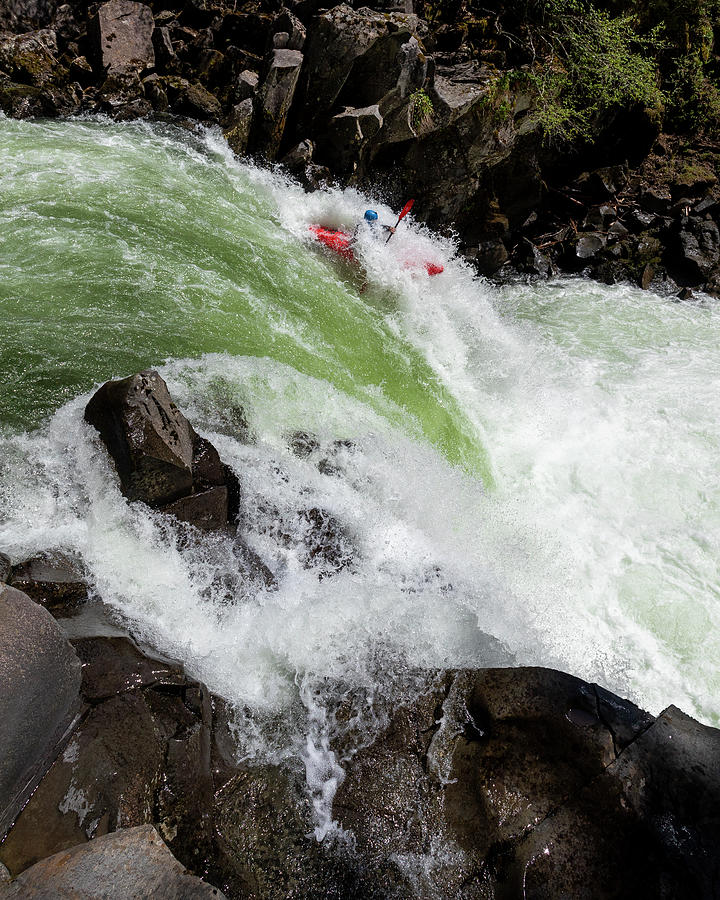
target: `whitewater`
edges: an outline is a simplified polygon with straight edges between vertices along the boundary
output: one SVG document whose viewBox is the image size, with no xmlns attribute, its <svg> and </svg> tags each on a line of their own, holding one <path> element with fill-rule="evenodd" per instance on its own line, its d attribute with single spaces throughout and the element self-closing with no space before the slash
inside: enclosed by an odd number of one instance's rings
<svg viewBox="0 0 720 900">
<path fill-rule="evenodd" d="M 606 287 L 584 279 L 494 287 L 477 277 L 456 253 L 453 240 L 431 233 L 410 215 L 387 246 L 361 233 L 357 269 L 312 242 L 310 223 L 352 228 L 369 205 L 389 224 L 396 214 L 381 197 L 330 188 L 309 195 L 282 173 L 236 160 L 218 132 L 96 120 L 20 122 L 0 118 L 0 549 L 17 562 L 50 547 L 81 555 L 90 585 L 138 639 L 184 662 L 189 672 L 235 705 L 239 759 L 302 761 L 316 805 L 318 838 L 330 828 L 332 791 L 343 771 L 334 743 L 365 742 L 391 709 L 438 667 L 544 664 L 599 683 L 656 713 L 672 702 L 707 724 L 720 725 L 720 304 L 709 298 L 684 304 L 627 286 Z M 157 367 L 179 407 L 237 473 L 242 487 L 240 533 L 277 578 L 277 589 L 238 579 L 231 535 L 187 543 L 182 528 L 140 504 L 127 505 L 100 440 L 81 415 L 98 383 Z M 329 572 L 307 563 L 305 509 L 320 509 L 340 524 L 346 563 Z M 416 254 L 441 261 L 446 271 L 435 279 L 402 264 Z M 303 453 L 296 452 L 300 433 L 310 437 Z"/>
</svg>

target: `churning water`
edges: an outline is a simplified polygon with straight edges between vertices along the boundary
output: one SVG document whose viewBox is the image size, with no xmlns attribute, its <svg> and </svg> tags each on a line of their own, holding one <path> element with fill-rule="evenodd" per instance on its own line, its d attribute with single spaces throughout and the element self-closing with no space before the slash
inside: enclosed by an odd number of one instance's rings
<svg viewBox="0 0 720 900">
<path fill-rule="evenodd" d="M 720 303 L 681 304 L 627 287 L 604 287 L 580 279 L 537 286 L 489 287 L 453 255 L 453 246 L 408 220 L 388 246 L 360 236 L 361 270 L 333 257 L 310 241 L 309 223 L 352 226 L 371 202 L 389 223 L 391 209 L 352 190 L 307 194 L 281 174 L 239 163 L 217 134 L 141 124 L 0 121 L 0 548 L 17 560 L 51 546 L 81 554 L 95 589 L 145 638 L 238 705 L 237 738 L 244 757 L 303 759 L 316 800 L 319 837 L 327 827 L 334 779 L 341 777 L 332 743 L 342 727 L 362 740 L 420 667 L 545 664 L 600 682 L 655 713 L 672 701 L 707 723 L 720 724 Z M 158 367 L 179 406 L 235 470 L 243 487 L 241 526 L 246 541 L 276 575 L 277 590 L 238 581 L 231 537 L 218 535 L 190 546 L 159 514 L 123 500 L 106 454 L 81 414 L 94 385 L 150 367 Z M 336 554 L 323 566 L 308 553 L 308 509 L 329 521 Z M 444 262 L 445 273 L 433 279 L 404 263 L 419 256 Z M 306 455 L 293 454 L 290 437 L 300 431 L 315 437 Z M 340 700 L 354 712 L 340 724 L 333 714 Z"/>
</svg>

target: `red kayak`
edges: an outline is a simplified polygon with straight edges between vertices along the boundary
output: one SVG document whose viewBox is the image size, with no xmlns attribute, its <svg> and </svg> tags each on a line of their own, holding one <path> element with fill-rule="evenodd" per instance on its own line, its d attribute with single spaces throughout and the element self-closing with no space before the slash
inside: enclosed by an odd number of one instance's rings
<svg viewBox="0 0 720 900">
<path fill-rule="evenodd" d="M 338 230 L 330 229 L 317 225 L 312 225 L 308 227 L 320 242 L 349 261 L 356 261 L 351 244 L 352 238 L 351 234 Z M 424 267 L 429 276 L 436 275 L 444 272 L 444 265 L 425 260 L 407 260 L 404 264 L 405 268 Z"/>
</svg>

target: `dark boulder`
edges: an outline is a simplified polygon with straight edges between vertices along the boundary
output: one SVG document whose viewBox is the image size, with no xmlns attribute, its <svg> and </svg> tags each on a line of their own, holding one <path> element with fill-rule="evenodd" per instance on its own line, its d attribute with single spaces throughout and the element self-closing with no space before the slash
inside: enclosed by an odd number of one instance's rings
<svg viewBox="0 0 720 900">
<path fill-rule="evenodd" d="M 251 70 L 245 69 L 239 74 L 235 88 L 235 99 L 240 103 L 253 97 L 258 89 L 259 79 L 257 74 Z"/>
<path fill-rule="evenodd" d="M 40 554 L 13 567 L 9 582 L 14 587 L 49 609 L 55 616 L 72 615 L 74 609 L 87 599 L 88 591 L 80 558 L 53 551 Z"/>
<path fill-rule="evenodd" d="M 221 105 L 217 98 L 198 82 L 191 82 L 184 78 L 173 76 L 166 76 L 164 80 L 164 85 L 168 98 L 171 112 L 183 116 L 187 116 L 202 120 L 219 121 L 222 110 Z"/>
<path fill-rule="evenodd" d="M 96 14 L 89 20 L 89 34 L 93 43 L 93 49 L 98 66 L 107 71 L 119 70 L 123 71 L 132 70 L 141 71 L 155 66 L 155 53 L 153 45 L 153 33 L 155 26 L 152 11 L 148 5 L 130 0 L 110 0 L 98 8 Z"/>
<path fill-rule="evenodd" d="M 9 579 L 12 568 L 12 564 L 10 559 L 5 553 L 0 553 L 0 582 L 7 583 Z"/>
<path fill-rule="evenodd" d="M 239 103 L 233 106 L 224 123 L 224 135 L 233 152 L 239 156 L 243 156 L 247 153 L 253 118 L 253 100 L 251 95 Z"/>
<path fill-rule="evenodd" d="M 218 889 L 190 874 L 182 864 L 173 856 L 152 825 L 146 824 L 99 837 L 91 842 L 65 850 L 37 863 L 12 882 L 2 895 L 9 900 L 55 900 L 62 897 L 86 900 L 112 896 L 114 900 L 137 900 L 142 897 L 155 897 L 170 900 L 223 900 L 224 896 Z"/>
<path fill-rule="evenodd" d="M 524 273 L 543 278 L 549 278 L 553 273 L 553 268 L 551 260 L 546 254 L 539 250 L 537 246 L 526 238 L 523 238 L 513 254 L 513 263 Z"/>
<path fill-rule="evenodd" d="M 295 50 L 277 49 L 272 51 L 267 71 L 254 100 L 254 112 L 250 138 L 250 147 L 252 152 L 259 153 L 272 162 L 277 158 L 286 125 L 288 113 L 295 93 L 303 60 L 303 54 Z"/>
<path fill-rule="evenodd" d="M 19 591 L 0 584 L 0 682 L 3 686 L 0 695 L 0 835 L 4 834 L 51 763 L 80 711 L 80 695 L 81 669 L 80 662 L 57 624 L 47 611 Z"/>
<path fill-rule="evenodd" d="M 57 44 L 55 31 L 51 29 L 44 30 L 20 35 L 0 37 L 0 71 L 5 72 L 14 82 L 41 87 L 48 85 L 58 75 Z"/>
<path fill-rule="evenodd" d="M 366 148 L 371 148 L 373 140 L 383 126 L 383 118 L 377 104 L 363 108 L 349 108 L 331 118 L 318 145 L 318 158 L 320 162 L 327 165 L 340 174 L 355 173 L 361 163 Z"/>
<path fill-rule="evenodd" d="M 172 401 L 162 378 L 153 370 L 118 381 L 105 383 L 94 395 L 85 408 L 85 419 L 98 430 L 115 464 L 124 494 L 129 500 L 141 500 L 152 506 L 167 504 L 191 492 L 193 481 L 192 464 L 195 433 L 190 424 Z"/>
<path fill-rule="evenodd" d="M 225 526 L 236 515 L 239 491 L 236 475 L 222 463 L 214 446 L 196 433 L 188 421 L 172 401 L 165 383 L 156 371 L 148 371 L 119 381 L 106 383 L 93 396 L 86 407 L 85 417 L 99 432 L 115 464 L 124 494 L 129 500 L 143 501 L 203 530 L 213 530 Z"/>
<path fill-rule="evenodd" d="M 575 254 L 579 260 L 585 260 L 592 259 L 603 250 L 606 244 L 606 237 L 598 232 L 579 235 L 575 247 Z"/>
<path fill-rule="evenodd" d="M 718 227 L 712 219 L 704 219 L 694 216 L 689 216 L 679 233 L 679 263 L 695 284 L 702 284 L 710 274 L 720 259 L 720 234 Z"/>
</svg>

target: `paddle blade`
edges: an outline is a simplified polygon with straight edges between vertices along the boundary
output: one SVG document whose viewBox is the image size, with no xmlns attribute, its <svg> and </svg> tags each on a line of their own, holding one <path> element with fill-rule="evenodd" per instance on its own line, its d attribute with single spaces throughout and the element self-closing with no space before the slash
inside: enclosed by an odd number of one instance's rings
<svg viewBox="0 0 720 900">
<path fill-rule="evenodd" d="M 410 199 L 406 204 L 400 213 L 398 217 L 398 222 L 402 220 L 411 210 L 414 204 L 414 199 Z"/>
</svg>

